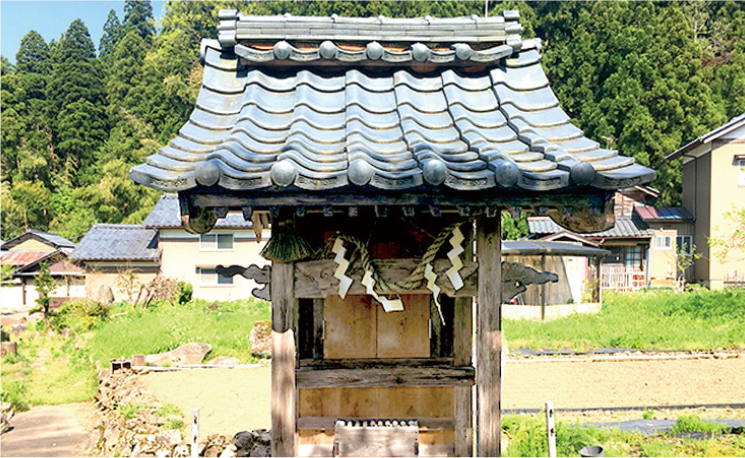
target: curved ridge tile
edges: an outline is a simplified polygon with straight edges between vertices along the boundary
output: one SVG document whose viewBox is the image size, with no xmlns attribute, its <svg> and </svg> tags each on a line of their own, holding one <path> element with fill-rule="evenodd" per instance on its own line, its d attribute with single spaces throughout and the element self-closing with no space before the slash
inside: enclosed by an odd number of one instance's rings
<svg viewBox="0 0 745 458">
<path fill-rule="evenodd" d="M 340 151 L 324 153 L 317 153 L 307 148 L 304 144 L 295 143 L 286 145 L 278 157 L 280 160 L 285 157 L 291 156 L 295 158 L 301 158 L 306 162 L 302 163 L 311 170 L 338 170 L 347 166 L 346 161 L 347 159 L 345 151 Z"/>
<path fill-rule="evenodd" d="M 508 58 L 504 60 L 505 66 L 509 68 L 518 68 L 532 65 L 540 63 L 542 57 L 539 51 L 531 49 L 526 51 L 522 51 L 514 57 Z"/>
<path fill-rule="evenodd" d="M 144 164 L 141 164 L 130 168 L 130 177 L 136 182 L 156 189 L 170 191 L 182 191 L 194 188 L 196 183 L 193 173 L 183 174 L 165 170 Z"/>
<path fill-rule="evenodd" d="M 287 114 L 293 111 L 295 104 L 295 91 L 281 92 L 274 92 L 255 84 L 248 85 L 243 95 L 243 99 L 247 105 L 255 105 L 259 107 L 264 111 L 274 114 Z"/>
<path fill-rule="evenodd" d="M 344 90 L 346 85 L 346 79 L 345 75 L 337 76 L 321 76 L 308 70 L 302 70 L 297 73 L 296 80 L 296 86 L 307 85 L 320 92 L 339 92 Z"/>
<path fill-rule="evenodd" d="M 657 177 L 657 173 L 653 170 L 638 164 L 631 165 L 613 170 L 597 172 L 595 180 L 591 184 L 597 188 L 610 190 L 621 189 L 652 181 Z"/>
<path fill-rule="evenodd" d="M 237 117 L 237 122 L 247 122 L 258 126 L 266 130 L 276 130 L 280 131 L 289 129 L 293 118 L 293 112 L 285 112 L 277 113 L 266 111 L 254 103 L 251 102 L 243 106 Z"/>
<path fill-rule="evenodd" d="M 361 149 L 350 150 L 349 159 L 350 163 L 355 160 L 363 160 L 379 170 L 391 173 L 412 172 L 418 169 L 418 164 L 410 155 L 405 160 L 397 161 L 393 161 L 387 156 L 382 156 L 374 154 L 370 151 L 360 148 Z"/>
<path fill-rule="evenodd" d="M 447 111 L 447 103 L 444 96 L 441 92 L 427 93 L 417 91 L 405 85 L 399 85 L 395 87 L 395 93 L 397 104 L 399 108 L 403 105 L 409 105 L 415 108 L 422 113 L 437 113 Z"/>
<path fill-rule="evenodd" d="M 306 105 L 316 112 L 330 114 L 343 112 L 345 107 L 345 99 L 344 92 L 332 92 L 328 93 L 319 91 L 312 87 L 307 85 L 299 85 L 295 92 L 295 107 Z"/>
<path fill-rule="evenodd" d="M 210 66 L 206 66 L 203 73 L 202 86 L 209 88 L 213 91 L 225 94 L 235 94 L 242 93 L 244 89 L 246 80 L 245 72 L 227 71 L 218 69 Z"/>
<path fill-rule="evenodd" d="M 242 107 L 244 95 L 240 93 L 228 95 L 215 92 L 206 87 L 202 86 L 197 97 L 196 106 L 200 109 L 207 112 L 218 115 L 233 115 L 238 113 Z"/>
<path fill-rule="evenodd" d="M 569 172 L 557 170 L 553 170 L 551 171 L 543 172 L 539 173 L 525 172 L 522 173 L 518 181 L 517 185 L 522 188 L 535 191 L 547 191 L 559 189 L 569 186 Z"/>
<path fill-rule="evenodd" d="M 499 104 L 493 92 L 489 89 L 476 92 L 464 90 L 457 86 L 453 85 L 446 85 L 443 90 L 449 107 L 460 104 L 472 112 L 490 113 L 498 109 Z"/>
<path fill-rule="evenodd" d="M 209 66 L 220 70 L 229 71 L 235 71 L 241 68 L 238 56 L 227 54 L 207 46 L 205 54 L 204 63 L 205 67 Z"/>
<path fill-rule="evenodd" d="M 192 112 L 190 116 L 189 121 L 204 128 L 217 131 L 220 130 L 230 130 L 235 123 L 238 115 L 218 115 L 204 111 L 196 107 Z"/>
<path fill-rule="evenodd" d="M 394 86 L 393 81 L 393 77 L 389 76 L 381 76 L 371 77 L 360 71 L 355 69 L 351 69 L 346 72 L 346 84 L 349 86 L 354 84 L 371 92 L 390 92 Z"/>
<path fill-rule="evenodd" d="M 229 137 L 230 132 L 225 130 L 217 131 L 209 129 L 206 129 L 191 122 L 187 121 L 178 132 L 180 136 L 205 145 L 210 145 L 219 144 Z"/>
<path fill-rule="evenodd" d="M 464 121 L 479 128 L 499 128 L 507 125 L 507 121 L 505 117 L 500 111 L 496 111 L 489 113 L 483 113 L 470 111 L 462 105 L 458 104 L 454 105 L 450 105 L 448 109 L 452 118 L 456 124 L 462 121 Z"/>
<path fill-rule="evenodd" d="M 367 126 L 373 129 L 384 129 L 395 128 L 399 126 L 399 117 L 396 111 L 389 113 L 371 113 L 366 111 L 357 104 L 346 107 L 346 115 L 348 120 L 354 119 Z"/>
<path fill-rule="evenodd" d="M 503 84 L 515 91 L 531 91 L 547 87 L 549 84 L 548 80 L 539 63 L 527 66 L 515 68 L 508 67 L 506 68 L 498 67 L 491 70 L 490 75 L 494 84 Z"/>
<path fill-rule="evenodd" d="M 531 111 L 544 110 L 550 108 L 559 106 L 558 100 L 549 87 L 527 92 L 514 91 L 503 84 L 496 84 L 494 89 L 501 106 L 510 104 L 524 111 Z"/>
<path fill-rule="evenodd" d="M 476 92 L 486 90 L 490 90 L 492 85 L 491 79 L 488 75 L 476 76 L 462 76 L 454 70 L 449 69 L 441 73 L 442 82 L 445 88 L 449 85 L 454 85 L 463 90 Z"/>
<path fill-rule="evenodd" d="M 270 75 L 258 69 L 254 69 L 249 71 L 246 78 L 246 85 L 257 85 L 269 91 L 276 92 L 294 92 L 296 85 L 296 75 L 293 75 L 281 77 Z"/>
<path fill-rule="evenodd" d="M 623 156 L 616 156 L 614 157 L 605 159 L 591 162 L 589 162 L 593 167 L 596 171 L 601 172 L 610 171 L 630 166 L 634 164 L 635 162 L 634 158 Z"/>
<path fill-rule="evenodd" d="M 235 124 L 235 126 L 232 132 L 241 132 L 251 137 L 257 142 L 271 144 L 279 144 L 285 141 L 289 131 L 289 129 L 281 130 L 271 130 L 265 129 L 248 119 L 244 119 Z"/>
<path fill-rule="evenodd" d="M 558 106 L 553 107 L 542 110 L 532 111 L 525 111 L 513 105 L 508 104 L 500 106 L 500 110 L 509 120 L 518 119 L 522 119 L 527 123 L 535 127 L 549 127 L 569 123 L 571 118 Z"/>
<path fill-rule="evenodd" d="M 396 89 L 400 87 L 406 87 L 413 91 L 420 92 L 434 93 L 439 92 L 442 88 L 442 82 L 440 77 L 434 76 L 432 77 L 416 76 L 407 71 L 399 70 L 394 73 L 393 78 L 393 84 Z"/>
<path fill-rule="evenodd" d="M 382 114 L 394 112 L 396 109 L 396 100 L 395 95 L 392 90 L 385 92 L 371 92 L 355 84 L 349 84 L 346 89 L 346 104 L 348 108 L 353 105 L 357 105 L 363 110 L 369 113 Z"/>
</svg>

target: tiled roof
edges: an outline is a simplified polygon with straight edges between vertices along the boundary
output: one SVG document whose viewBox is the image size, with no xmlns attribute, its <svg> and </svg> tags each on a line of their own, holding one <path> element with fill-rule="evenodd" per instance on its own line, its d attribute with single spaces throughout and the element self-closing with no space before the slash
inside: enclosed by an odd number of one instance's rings
<svg viewBox="0 0 745 458">
<path fill-rule="evenodd" d="M 0 264 L 4 265 L 23 266 L 42 258 L 49 254 L 49 252 L 41 251 L 7 251 L 9 252 L 4 252 L 0 258 Z"/>
<path fill-rule="evenodd" d="M 695 219 L 685 207 L 649 207 L 635 207 L 634 209 L 641 219 L 646 222 L 657 221 L 692 221 Z"/>
<path fill-rule="evenodd" d="M 727 123 L 713 130 L 690 142 L 674 152 L 665 157 L 666 160 L 671 160 L 678 159 L 686 153 L 700 145 L 710 142 L 733 130 L 745 125 L 745 113 L 743 113 L 733 118 Z"/>
<path fill-rule="evenodd" d="M 180 208 L 177 194 L 171 193 L 164 193 L 154 207 L 143 223 L 143 226 L 155 228 L 182 228 L 182 222 L 180 216 Z M 229 228 L 244 229 L 249 229 L 254 226 L 250 220 L 245 220 L 241 214 L 228 213 L 225 218 L 218 219 L 214 229 Z"/>
<path fill-rule="evenodd" d="M 32 229 L 8 241 L 3 243 L 2 248 L 4 250 L 9 250 L 23 242 L 32 238 L 49 244 L 53 247 L 50 251 L 57 248 L 72 249 L 76 246 L 73 242 L 55 233 L 49 233 Z"/>
<path fill-rule="evenodd" d="M 160 254 L 158 247 L 158 233 L 156 229 L 146 228 L 140 225 L 110 224 L 95 224 L 82 239 L 75 250 L 70 254 L 69 259 L 75 261 L 158 261 Z"/>
<path fill-rule="evenodd" d="M 582 234 L 580 236 L 586 238 L 603 238 L 616 237 L 620 238 L 643 237 L 650 237 L 654 235 L 654 230 L 649 228 L 642 222 L 637 222 L 634 218 L 628 217 L 617 217 L 614 226 L 610 229 L 596 233 Z M 555 223 L 548 217 L 538 217 L 528 217 L 529 233 L 538 235 L 553 234 L 563 232 L 568 232 L 574 234 Z"/>
<path fill-rule="evenodd" d="M 459 190 L 480 190 L 512 188 L 545 191 L 585 184 L 602 189 L 617 189 L 651 182 L 657 173 L 585 137 L 562 110 L 540 65 L 540 39 L 521 40 L 516 12 L 506 12 L 499 19 L 401 20 L 277 17 L 247 17 L 231 12 L 222 12 L 219 39 L 202 41 L 203 81 L 194 112 L 173 141 L 130 171 L 133 180 L 159 190 L 180 191 L 203 187 L 244 190 L 293 188 L 314 191 L 348 187 L 353 189 L 418 190 L 432 194 L 438 186 Z M 269 53 L 266 61 L 245 54 L 248 48 Z M 417 62 L 426 66 L 426 73 L 418 73 Z M 483 52 L 492 57 L 475 62 Z M 309 49 L 300 50 L 301 43 L 310 43 Z M 386 61 L 375 68 L 371 61 Z"/>
<path fill-rule="evenodd" d="M 605 256 L 611 253 L 607 250 L 568 243 L 525 240 L 517 241 L 503 241 L 501 245 L 502 249 L 502 255 L 543 255 L 566 256 L 585 256 L 590 257 Z"/>
</svg>

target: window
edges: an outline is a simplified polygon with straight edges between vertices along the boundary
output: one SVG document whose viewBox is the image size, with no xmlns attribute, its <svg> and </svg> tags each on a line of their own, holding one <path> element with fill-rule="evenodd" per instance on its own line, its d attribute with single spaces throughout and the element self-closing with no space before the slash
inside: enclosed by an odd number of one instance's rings
<svg viewBox="0 0 745 458">
<path fill-rule="evenodd" d="M 691 256 L 692 252 L 693 245 L 692 236 L 688 235 L 676 236 L 676 254 L 683 256 Z"/>
<path fill-rule="evenodd" d="M 226 286 L 233 285 L 233 277 L 224 276 L 217 273 L 215 268 L 199 268 L 200 286 Z"/>
<path fill-rule="evenodd" d="M 666 235 L 661 236 L 655 236 L 653 242 L 653 249 L 658 250 L 667 250 L 672 249 L 672 236 Z"/>
<path fill-rule="evenodd" d="M 633 268 L 641 269 L 642 267 L 643 253 L 642 246 L 631 246 L 625 248 L 625 257 L 624 262 L 625 266 Z"/>
<path fill-rule="evenodd" d="M 200 237 L 200 251 L 204 251 L 233 250 L 234 240 L 233 234 L 202 234 Z"/>
<path fill-rule="evenodd" d="M 745 159 L 739 159 L 738 162 L 738 186 L 743 187 L 745 187 Z"/>
</svg>

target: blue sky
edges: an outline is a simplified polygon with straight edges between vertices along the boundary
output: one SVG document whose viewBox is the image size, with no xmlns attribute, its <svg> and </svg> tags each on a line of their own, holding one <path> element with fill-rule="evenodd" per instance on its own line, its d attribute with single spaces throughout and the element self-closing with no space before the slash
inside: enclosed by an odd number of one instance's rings
<svg viewBox="0 0 745 458">
<path fill-rule="evenodd" d="M 62 33 L 66 31 L 72 21 L 79 18 L 84 22 L 89 31 L 94 45 L 98 48 L 104 24 L 111 9 L 115 10 L 121 22 L 123 18 L 124 1 L 18 1 L 0 0 L 0 46 L 2 55 L 13 63 L 23 37 L 31 30 L 35 30 L 43 36 L 47 43 L 53 39 L 58 41 Z M 161 16 L 165 1 L 152 1 L 153 13 L 157 21 Z"/>
</svg>

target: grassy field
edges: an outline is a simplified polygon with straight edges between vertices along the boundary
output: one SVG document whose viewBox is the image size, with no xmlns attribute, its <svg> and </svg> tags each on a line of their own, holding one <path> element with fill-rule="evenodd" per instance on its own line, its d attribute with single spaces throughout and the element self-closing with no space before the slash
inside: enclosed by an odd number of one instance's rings
<svg viewBox="0 0 745 458">
<path fill-rule="evenodd" d="M 60 329 L 68 327 L 73 330 L 70 338 L 36 332 L 43 329 L 43 322 L 30 326 L 19 342 L 19 354 L 4 356 L 0 370 L 2 381 L 2 400 L 13 404 L 17 410 L 26 410 L 29 405 L 51 405 L 92 400 L 97 388 L 96 375 L 99 370 L 108 368 L 110 359 L 122 357 L 129 358 L 136 354 L 148 354 L 164 352 L 190 342 L 209 343 L 213 350 L 205 357 L 206 361 L 219 356 L 235 356 L 243 363 L 257 362 L 250 354 L 249 334 L 256 321 L 270 319 L 270 303 L 249 299 L 230 302 L 212 302 L 197 300 L 186 304 L 160 303 L 145 310 L 122 304 L 105 311 L 95 308 L 95 317 L 80 310 L 94 311 L 89 305 L 74 307 L 62 316 L 51 319 Z"/>
<path fill-rule="evenodd" d="M 745 290 L 733 290 L 719 291 L 702 290 L 680 294 L 670 291 L 647 291 L 631 293 L 604 292 L 602 312 L 594 315 L 575 315 L 554 321 L 536 322 L 525 320 L 504 320 L 503 327 L 511 349 L 523 348 L 538 349 L 561 349 L 566 348 L 581 351 L 610 347 L 651 350 L 707 350 L 723 348 L 745 348 Z"/>
<path fill-rule="evenodd" d="M 731 430 L 721 425 L 704 421 L 695 415 L 685 414 L 678 418 L 678 424 L 668 433 L 650 436 L 635 432 L 622 431 L 618 429 L 604 429 L 561 421 L 557 422 L 557 456 L 579 456 L 579 451 L 586 446 L 597 445 L 603 446 L 605 457 L 624 456 L 660 457 L 671 456 L 745 456 L 745 435 L 732 434 Z M 536 415 L 507 415 L 503 417 L 503 433 L 506 437 L 508 445 L 504 456 L 518 457 L 548 457 L 545 419 L 541 413 Z M 696 440 L 675 437 L 681 434 L 696 432 L 714 434 L 710 439 Z"/>
</svg>

